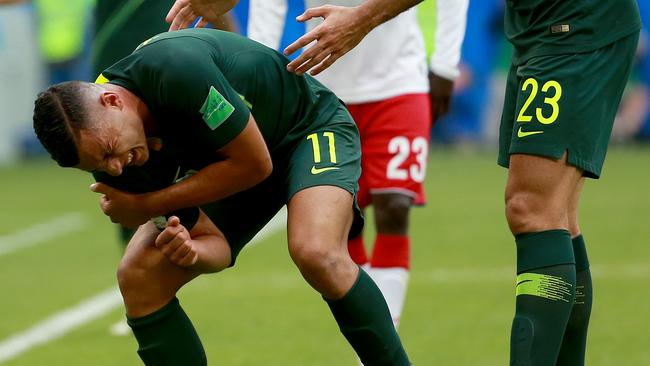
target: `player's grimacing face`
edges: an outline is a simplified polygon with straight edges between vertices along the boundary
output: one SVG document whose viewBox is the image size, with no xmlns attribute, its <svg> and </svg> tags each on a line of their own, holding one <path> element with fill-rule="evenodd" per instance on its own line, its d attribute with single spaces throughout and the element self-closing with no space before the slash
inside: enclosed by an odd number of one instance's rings
<svg viewBox="0 0 650 366">
<path fill-rule="evenodd" d="M 102 171 L 114 176 L 120 175 L 125 166 L 141 166 L 148 160 L 149 154 L 144 128 L 141 120 L 134 115 L 122 110 L 110 109 L 105 111 L 92 128 L 79 130 L 76 140 L 80 161 L 78 168 L 87 171 Z"/>
</svg>

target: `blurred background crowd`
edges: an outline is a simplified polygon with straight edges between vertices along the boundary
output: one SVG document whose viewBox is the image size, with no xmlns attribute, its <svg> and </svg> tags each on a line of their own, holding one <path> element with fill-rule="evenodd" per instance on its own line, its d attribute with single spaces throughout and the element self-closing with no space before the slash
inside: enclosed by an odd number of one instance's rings
<svg viewBox="0 0 650 366">
<path fill-rule="evenodd" d="M 31 127 L 32 105 L 37 93 L 48 85 L 68 80 L 92 80 L 106 67 L 129 53 L 141 42 L 153 35 L 168 30 L 164 18 L 174 0 L 0 0 L 0 165 L 11 164 L 27 158 L 36 157 L 44 153 L 33 135 Z M 461 75 L 456 82 L 454 95 L 449 113 L 435 123 L 432 132 L 432 144 L 445 147 L 490 147 L 496 145 L 498 126 L 505 85 L 505 76 L 511 50 L 502 33 L 503 0 L 475 0 L 470 2 L 467 18 L 467 29 L 462 49 Z M 634 73 L 623 99 L 612 137 L 614 143 L 650 142 L 650 30 L 646 25 L 639 45 Z M 304 10 L 304 0 L 288 0 L 287 21 L 282 34 L 278 36 L 280 50 L 304 33 L 304 25 L 292 20 Z M 419 7 L 419 17 L 429 52 L 436 46 L 432 44 L 435 27 L 435 0 L 426 0 Z M 246 28 L 250 1 L 241 0 L 230 16 L 226 27 L 245 35 L 253 30 Z M 640 1 L 639 5 L 644 24 L 650 24 L 650 1 Z"/>
</svg>

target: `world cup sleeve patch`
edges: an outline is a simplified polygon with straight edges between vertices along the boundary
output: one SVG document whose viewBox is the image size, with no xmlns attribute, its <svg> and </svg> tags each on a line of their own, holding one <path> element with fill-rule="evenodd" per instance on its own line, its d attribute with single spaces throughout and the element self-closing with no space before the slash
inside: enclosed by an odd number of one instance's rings
<svg viewBox="0 0 650 366">
<path fill-rule="evenodd" d="M 213 130 L 220 126 L 224 121 L 228 119 L 235 109 L 232 104 L 225 99 L 213 86 L 211 86 L 208 94 L 199 112 L 202 114 L 202 118 L 211 130 Z"/>
</svg>

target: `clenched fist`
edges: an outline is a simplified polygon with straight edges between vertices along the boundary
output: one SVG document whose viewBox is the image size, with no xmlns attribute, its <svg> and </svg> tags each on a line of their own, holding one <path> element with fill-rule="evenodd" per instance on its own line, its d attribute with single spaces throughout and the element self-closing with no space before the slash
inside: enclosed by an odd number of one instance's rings
<svg viewBox="0 0 650 366">
<path fill-rule="evenodd" d="M 198 253 L 193 245 L 195 244 L 186 228 L 180 224 L 180 219 L 175 216 L 171 216 L 167 222 L 167 226 L 157 237 L 155 241 L 155 245 L 170 261 L 179 266 L 184 267 L 189 267 L 198 262 Z"/>
</svg>

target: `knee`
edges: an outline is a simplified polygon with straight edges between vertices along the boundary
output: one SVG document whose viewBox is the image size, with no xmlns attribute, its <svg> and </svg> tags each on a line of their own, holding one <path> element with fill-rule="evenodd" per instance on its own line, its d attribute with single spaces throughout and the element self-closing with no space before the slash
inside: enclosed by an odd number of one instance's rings
<svg viewBox="0 0 650 366">
<path fill-rule="evenodd" d="M 408 227 L 408 222 L 409 214 L 412 203 L 412 198 L 408 196 L 399 194 L 391 194 L 384 197 L 378 197 L 384 195 L 376 195 L 373 199 L 373 205 L 375 209 L 375 217 L 378 231 L 383 233 L 406 234 Z"/>
<path fill-rule="evenodd" d="M 314 277 L 328 277 L 331 272 L 335 272 L 336 268 L 342 260 L 342 256 L 333 250 L 328 250 L 326 246 L 320 244 L 314 239 L 309 242 L 294 242 L 290 253 L 293 260 L 305 277 L 313 278 Z"/>
<path fill-rule="evenodd" d="M 131 294 L 140 292 L 143 288 L 145 284 L 144 277 L 145 279 L 147 270 L 143 264 L 133 260 L 129 260 L 128 258 L 123 258 L 120 262 L 116 274 L 119 287 L 124 296 Z"/>
<path fill-rule="evenodd" d="M 523 191 L 507 194 L 506 199 L 506 216 L 511 232 L 515 234 L 534 232 L 557 229 L 562 229 L 569 230 L 569 224 L 567 202 L 562 200 L 554 199 L 530 192 Z"/>
<path fill-rule="evenodd" d="M 358 268 L 356 264 L 351 259 L 344 244 L 340 245 L 341 250 L 325 245 L 319 245 L 318 240 L 311 240 L 308 242 L 290 242 L 290 254 L 305 280 L 316 290 L 327 298 L 334 299 L 342 297 L 350 288 L 356 279 Z"/>
<path fill-rule="evenodd" d="M 508 224 L 512 233 L 515 234 L 538 231 L 535 225 L 539 223 L 540 212 L 538 213 L 532 197 L 524 193 L 514 193 L 506 196 L 506 216 Z"/>
</svg>

